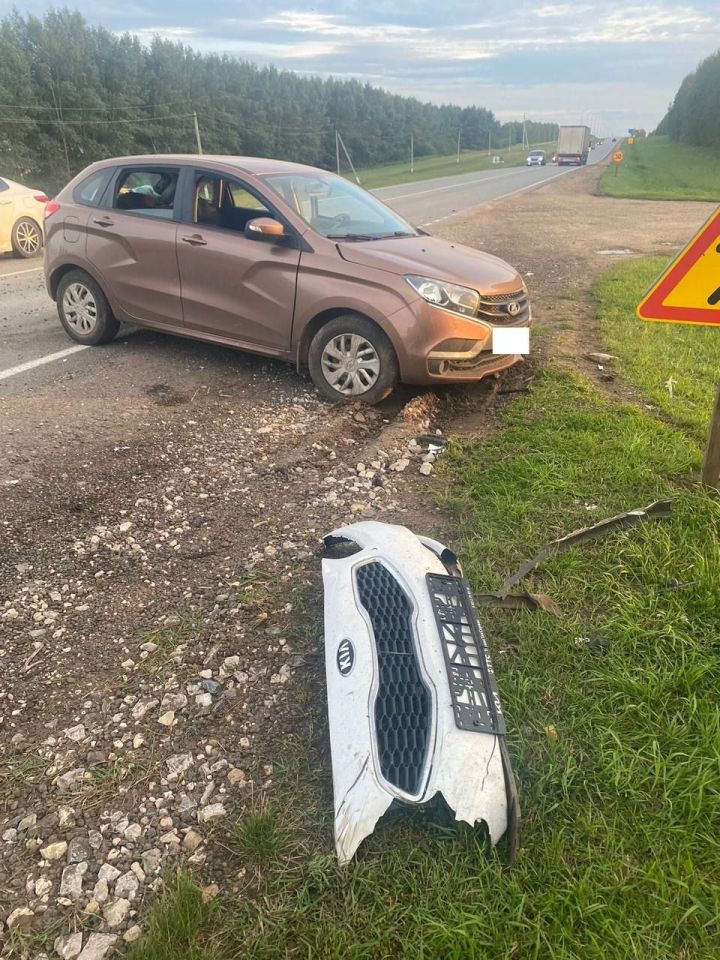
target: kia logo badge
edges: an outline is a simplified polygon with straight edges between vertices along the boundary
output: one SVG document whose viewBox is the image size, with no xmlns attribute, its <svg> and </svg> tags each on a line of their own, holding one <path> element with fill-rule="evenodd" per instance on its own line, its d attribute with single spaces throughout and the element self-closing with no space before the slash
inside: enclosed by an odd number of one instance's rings
<svg viewBox="0 0 720 960">
<path fill-rule="evenodd" d="M 514 300 L 507 305 L 507 312 L 512 316 L 517 316 L 520 312 L 520 304 Z"/>
<path fill-rule="evenodd" d="M 355 661 L 355 652 L 352 642 L 348 639 L 343 639 L 340 644 L 337 651 L 336 660 L 338 669 L 342 677 L 348 676 L 352 672 Z"/>
</svg>

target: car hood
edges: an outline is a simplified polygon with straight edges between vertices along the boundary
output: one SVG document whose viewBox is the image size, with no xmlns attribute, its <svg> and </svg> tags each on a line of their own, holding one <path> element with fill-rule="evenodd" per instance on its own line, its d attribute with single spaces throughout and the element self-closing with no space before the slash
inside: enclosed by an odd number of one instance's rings
<svg viewBox="0 0 720 960">
<path fill-rule="evenodd" d="M 503 294 L 516 291 L 524 285 L 517 271 L 502 260 L 490 254 L 426 235 L 403 238 L 390 238 L 372 241 L 338 243 L 338 249 L 342 258 L 349 262 L 399 275 L 417 275 L 467 286 L 489 295 Z"/>
</svg>

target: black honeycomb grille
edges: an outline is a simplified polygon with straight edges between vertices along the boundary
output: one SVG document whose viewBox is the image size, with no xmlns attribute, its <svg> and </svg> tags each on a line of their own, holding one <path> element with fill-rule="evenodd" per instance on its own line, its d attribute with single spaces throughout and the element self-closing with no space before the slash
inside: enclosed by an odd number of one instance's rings
<svg viewBox="0 0 720 960">
<path fill-rule="evenodd" d="M 388 569 L 377 561 L 360 566 L 356 574 L 360 601 L 367 612 L 372 624 L 378 657 L 379 682 L 374 711 L 380 768 L 387 782 L 413 796 L 420 790 L 431 726 L 431 697 L 419 671 L 413 638 L 410 603 L 402 587 Z"/>
</svg>

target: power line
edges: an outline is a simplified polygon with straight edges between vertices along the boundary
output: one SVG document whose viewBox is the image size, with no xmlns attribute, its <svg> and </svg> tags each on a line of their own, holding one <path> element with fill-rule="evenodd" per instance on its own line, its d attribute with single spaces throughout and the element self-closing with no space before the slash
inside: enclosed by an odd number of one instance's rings
<svg viewBox="0 0 720 960">
<path fill-rule="evenodd" d="M 146 124 L 149 122 L 159 122 L 167 120 L 184 119 L 192 119 L 195 114 L 170 115 L 159 117 L 145 117 L 129 119 L 85 119 L 63 120 L 52 118 L 31 119 L 27 118 L 10 118 L 0 117 L 0 123 L 28 124 L 51 123 L 62 125 L 83 124 L 81 125 L 96 124 Z"/>
</svg>

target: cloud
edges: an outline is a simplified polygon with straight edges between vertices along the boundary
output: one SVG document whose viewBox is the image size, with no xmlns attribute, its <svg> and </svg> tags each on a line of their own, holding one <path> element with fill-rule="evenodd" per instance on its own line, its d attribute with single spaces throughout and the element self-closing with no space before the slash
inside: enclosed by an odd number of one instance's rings
<svg viewBox="0 0 720 960">
<path fill-rule="evenodd" d="M 548 5 L 538 8 L 534 12 L 536 17 L 542 18 L 555 17 L 571 17 L 581 13 L 587 12 L 591 7 L 584 5 L 557 4 L 555 5 Z"/>
<path fill-rule="evenodd" d="M 191 44 L 195 40 L 202 36 L 203 31 L 198 28 L 173 26 L 158 26 L 152 27 L 137 28 L 132 32 L 142 40 L 151 40 L 157 36 L 169 40 L 185 42 Z"/>
</svg>

